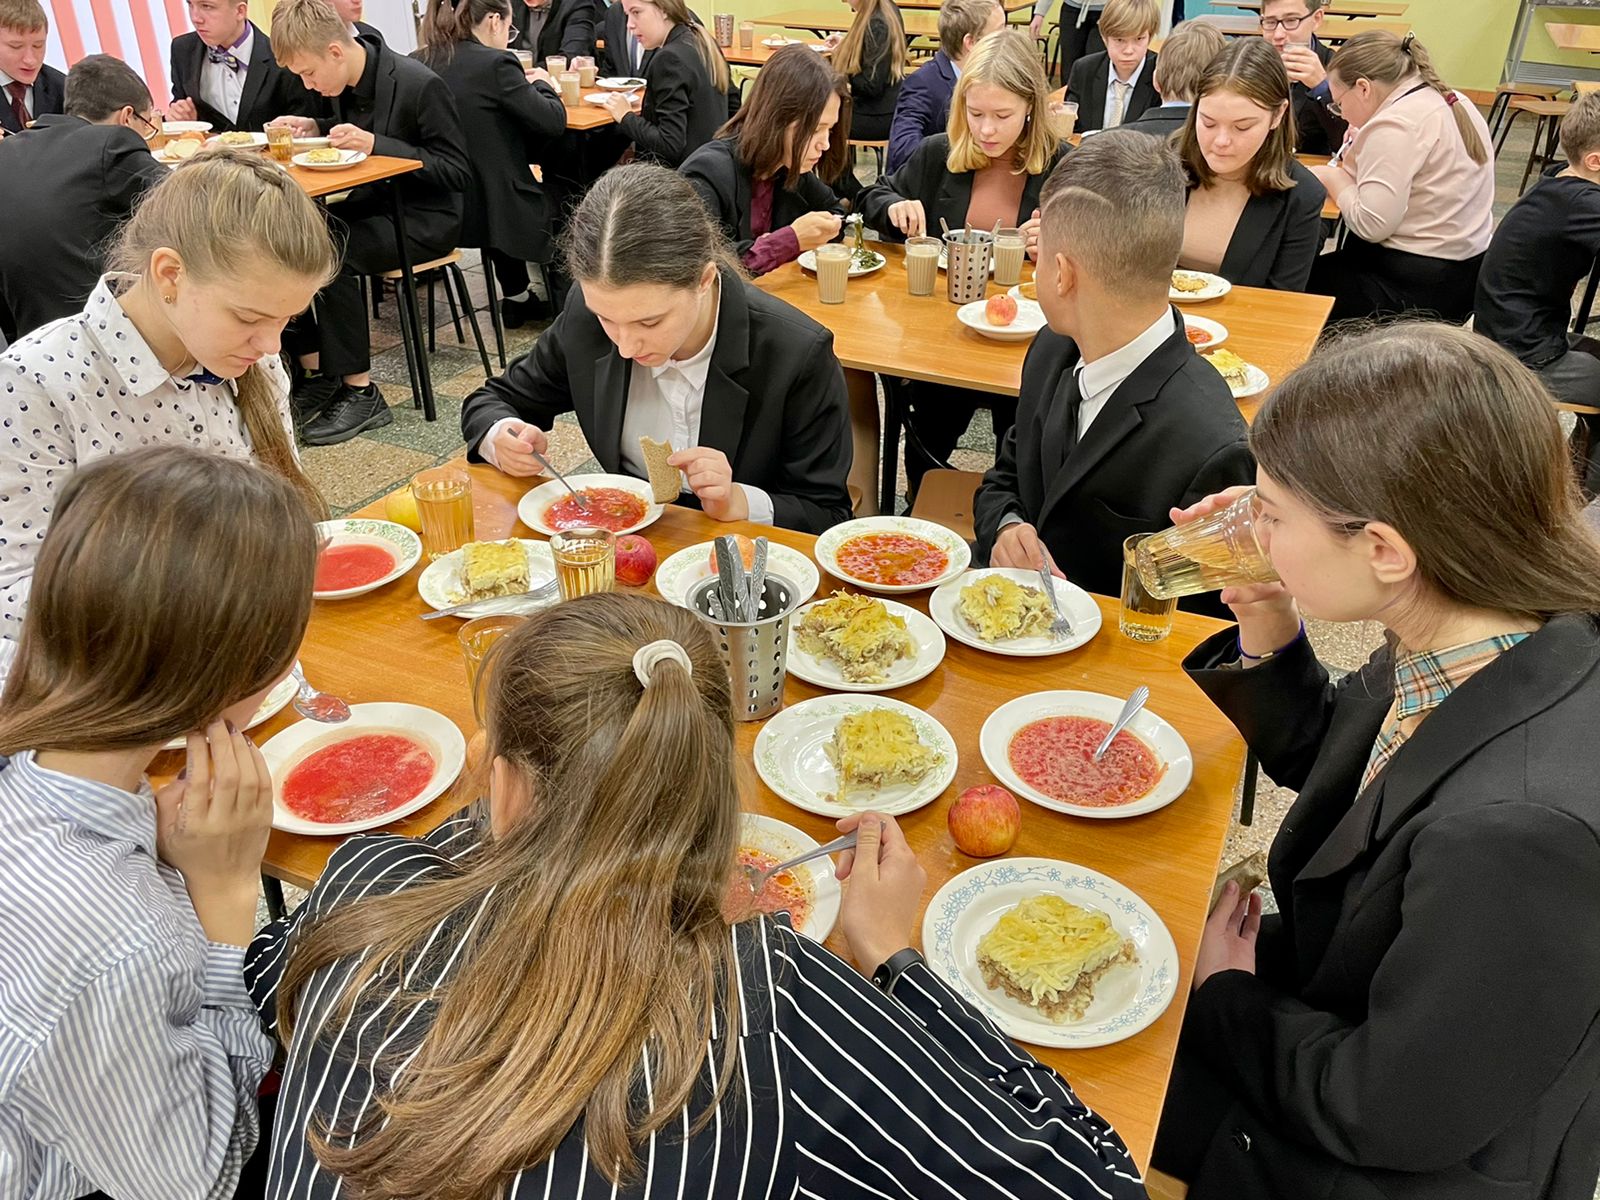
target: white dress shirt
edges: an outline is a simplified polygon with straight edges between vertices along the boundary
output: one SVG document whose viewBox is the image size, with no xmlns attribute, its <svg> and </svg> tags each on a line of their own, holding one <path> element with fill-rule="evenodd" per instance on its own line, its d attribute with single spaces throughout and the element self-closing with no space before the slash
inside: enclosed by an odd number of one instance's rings
<svg viewBox="0 0 1600 1200">
<path fill-rule="evenodd" d="M 7 86 L 16 81 L 4 71 L 0 71 L 0 102 L 10 107 L 11 97 Z M 37 116 L 34 100 L 34 85 L 27 85 L 23 95 L 23 103 L 29 114 L 30 119 Z"/>
<path fill-rule="evenodd" d="M 212 108 L 225 114 L 230 122 L 237 122 L 239 109 L 247 75 L 254 37 L 254 26 L 247 23 L 243 41 L 228 50 L 240 64 L 239 70 L 233 70 L 225 63 L 213 63 L 208 55 L 203 58 L 200 82 L 200 97 Z"/>
<path fill-rule="evenodd" d="M 1080 440 L 1117 389 L 1153 353 L 1174 333 L 1175 325 L 1170 306 L 1144 331 L 1123 346 L 1092 362 L 1080 362 L 1074 369 L 1081 397 L 1078 412 L 1077 436 Z"/>
<path fill-rule="evenodd" d="M 1111 121 L 1117 102 L 1117 89 L 1120 82 L 1115 64 L 1108 60 L 1108 84 L 1105 105 L 1102 117 L 1102 128 L 1113 128 Z M 1134 72 L 1123 85 L 1125 89 L 1121 112 L 1116 123 L 1119 126 L 1128 120 L 1127 109 L 1145 64 L 1142 58 Z"/>
</svg>

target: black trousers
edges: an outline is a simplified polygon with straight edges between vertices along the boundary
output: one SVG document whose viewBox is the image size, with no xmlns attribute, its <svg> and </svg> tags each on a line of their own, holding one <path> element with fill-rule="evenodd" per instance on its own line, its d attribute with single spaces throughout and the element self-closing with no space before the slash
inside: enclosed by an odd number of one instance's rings
<svg viewBox="0 0 1600 1200">
<path fill-rule="evenodd" d="M 531 281 L 526 261 L 518 257 L 493 249 L 488 249 L 484 253 L 492 267 L 496 281 L 503 297 L 519 295 L 529 287 Z"/>
<path fill-rule="evenodd" d="M 906 384 L 911 408 L 910 425 L 924 448 L 939 461 L 947 461 L 977 411 L 982 408 L 990 408 L 995 440 L 996 450 L 1015 421 L 1018 403 L 1017 398 L 944 385 L 912 381 Z M 906 460 L 909 486 L 915 492 L 927 465 L 917 460 L 917 456 L 907 453 Z"/>
<path fill-rule="evenodd" d="M 1482 254 L 1460 261 L 1415 254 L 1374 244 L 1353 235 L 1348 235 L 1340 249 L 1317 259 L 1306 291 L 1335 297 L 1330 320 L 1401 316 L 1431 316 L 1460 325 L 1472 314 Z"/>
<path fill-rule="evenodd" d="M 1066 80 L 1073 64 L 1081 57 L 1104 51 L 1106 46 L 1098 29 L 1100 9 L 1088 10 L 1081 25 L 1077 22 L 1080 10 L 1061 1 L 1057 15 L 1060 31 L 1058 50 L 1060 78 Z"/>
</svg>

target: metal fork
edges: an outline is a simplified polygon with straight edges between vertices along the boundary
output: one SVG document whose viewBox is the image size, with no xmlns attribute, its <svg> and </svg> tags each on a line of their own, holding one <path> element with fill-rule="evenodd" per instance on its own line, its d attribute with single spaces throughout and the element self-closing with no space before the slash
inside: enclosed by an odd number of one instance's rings
<svg viewBox="0 0 1600 1200">
<path fill-rule="evenodd" d="M 1044 591 L 1055 614 L 1050 627 L 1050 633 L 1053 638 L 1060 640 L 1074 636 L 1074 629 L 1059 601 L 1054 584 L 1054 579 L 1047 566 L 1041 566 L 1038 571 Z"/>
<path fill-rule="evenodd" d="M 421 619 L 430 620 L 452 616 L 473 616 L 516 612 L 521 609 L 535 607 L 554 596 L 558 590 L 558 581 L 553 579 L 526 593 L 480 599 L 444 609 L 422 614 Z"/>
<path fill-rule="evenodd" d="M 759 895 L 770 877 L 816 858 L 853 848 L 856 844 L 858 834 L 851 832 L 789 860 L 777 863 L 771 867 L 764 869 L 747 864 L 742 868 L 746 881 L 755 895 Z"/>
</svg>

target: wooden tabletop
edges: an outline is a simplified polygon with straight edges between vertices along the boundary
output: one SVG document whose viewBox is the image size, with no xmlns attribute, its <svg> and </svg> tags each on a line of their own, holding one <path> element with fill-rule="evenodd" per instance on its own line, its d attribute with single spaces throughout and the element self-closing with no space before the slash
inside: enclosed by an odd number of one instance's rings
<svg viewBox="0 0 1600 1200">
<path fill-rule="evenodd" d="M 875 241 L 871 246 L 889 259 L 883 270 L 849 280 L 844 304 L 822 304 L 814 276 L 791 263 L 759 277 L 756 285 L 800 309 L 834 333 L 836 353 L 844 367 L 992 392 L 1016 396 L 1028 342 L 1001 342 L 983 336 L 961 324 L 945 294 L 945 275 L 939 274 L 933 296 L 913 297 L 907 293 L 903 246 Z M 1186 311 L 1220 321 L 1229 329 L 1228 346 L 1277 380 L 1306 361 L 1333 306 L 1331 297 L 1238 287 L 1216 301 L 1181 306 Z M 1258 397 L 1240 404 L 1248 419 L 1260 401 Z M 991 282 L 989 295 L 1006 291 Z M 1026 264 L 1023 278 L 1032 278 L 1032 264 Z"/>
<path fill-rule="evenodd" d="M 1332 160 L 1330 155 L 1296 153 L 1295 157 L 1304 165 L 1310 167 L 1328 165 Z M 1322 210 L 1323 219 L 1338 220 L 1342 212 L 1330 194 L 1325 200 Z"/>
<path fill-rule="evenodd" d="M 1600 53 L 1600 25 L 1550 22 L 1545 24 L 1545 28 L 1555 46 L 1560 49 L 1586 51 L 1593 53 Z"/>
<path fill-rule="evenodd" d="M 1182 965 L 1177 998 L 1157 1023 L 1121 1043 L 1091 1050 L 1037 1050 L 1039 1057 L 1065 1074 L 1086 1101 L 1111 1119 L 1141 1164 L 1147 1163 L 1189 987 L 1195 954 L 1245 754 L 1237 733 L 1179 669 L 1182 655 L 1221 623 L 1179 612 L 1171 638 L 1156 644 L 1135 643 L 1118 634 L 1116 600 L 1101 599 L 1103 628 L 1087 646 L 1055 658 L 1017 659 L 985 654 L 950 640 L 945 660 L 930 677 L 892 693 L 937 718 L 957 741 L 960 762 L 953 785 L 935 802 L 900 819 L 929 876 L 923 903 L 949 878 L 977 862 L 956 850 L 945 825 L 948 805 L 965 787 L 992 782 L 977 749 L 978 730 L 991 711 L 1016 696 L 1049 689 L 1086 689 L 1122 696 L 1140 681 L 1151 688 L 1149 707 L 1180 731 L 1195 757 L 1194 779 L 1180 800 L 1157 812 L 1123 820 L 1080 820 L 1026 804 L 1015 855 L 1059 858 L 1094 868 L 1132 889 L 1153 906 L 1176 940 Z M 420 703 L 443 713 L 469 735 L 475 730 L 454 619 L 422 623 L 425 607 L 415 589 L 419 569 L 372 593 L 344 601 L 317 601 L 300 658 L 311 681 L 354 702 L 383 701 Z M 516 520 L 516 499 L 543 480 L 513 480 L 486 466 L 471 467 L 478 538 L 535 537 Z M 782 802 L 758 780 L 751 757 L 759 723 L 740 723 L 737 740 L 742 759 L 744 808 L 789 822 L 822 841 L 835 836 L 830 822 Z M 337 840 L 272 833 L 264 867 L 268 873 L 304 887 L 322 871 Z M 643 531 L 661 556 L 730 530 L 691 510 L 669 505 L 660 521 Z M 396 831 L 417 836 L 439 825 L 454 807 L 441 800 L 395 826 Z M 809 553 L 815 539 L 783 529 L 744 527 Z M 262 741 L 297 719 L 291 708 L 253 732 Z M 789 704 L 824 693 L 790 677 L 785 696 Z M 928 592 L 898 598 L 925 611 Z M 847 953 L 837 930 L 827 944 Z M 837 584 L 824 574 L 822 595 Z M 382 516 L 381 502 L 362 514 Z"/>
<path fill-rule="evenodd" d="M 1381 30 L 1390 32 L 1399 38 L 1412 31 L 1407 22 L 1379 20 L 1367 18 L 1355 19 L 1329 16 L 1325 18 L 1317 32 L 1317 37 L 1324 42 L 1333 43 L 1341 42 L 1360 33 Z M 1227 36 L 1260 35 L 1259 18 L 1252 16 L 1202 15 L 1192 19 L 1214 26 Z"/>
<path fill-rule="evenodd" d="M 571 130 L 584 131 L 610 126 L 616 123 L 610 112 L 605 108 L 584 101 L 577 105 L 566 109 L 567 128 Z M 637 104 L 633 111 L 638 112 Z"/>
<path fill-rule="evenodd" d="M 760 25 L 826 32 L 842 32 L 848 30 L 853 19 L 853 12 L 841 3 L 837 8 L 783 10 L 750 18 Z M 900 13 L 907 36 L 937 36 L 938 11 L 911 9 Z"/>
<path fill-rule="evenodd" d="M 377 182 L 422 169 L 423 164 L 417 160 L 378 155 L 371 155 L 355 166 L 333 170 L 316 170 L 290 165 L 286 169 L 289 175 L 309 196 L 316 198 L 352 189 L 359 186 Z M 161 149 L 169 139 L 166 135 L 158 133 L 150 141 L 151 150 Z M 266 146 L 261 146 L 260 153 L 267 154 Z"/>
<path fill-rule="evenodd" d="M 1403 17 L 1409 9 L 1409 4 L 1374 0 L 1332 0 L 1324 6 L 1324 13 L 1328 16 L 1352 18 Z M 1230 8 L 1260 11 L 1264 0 L 1214 0 L 1214 2 Z"/>
<path fill-rule="evenodd" d="M 823 46 L 823 42 L 813 39 L 790 38 L 783 46 L 770 46 L 763 44 L 762 38 L 757 38 L 750 49 L 741 49 L 738 44 L 738 37 L 736 31 L 734 47 L 722 47 L 723 56 L 730 65 L 753 67 L 763 67 L 769 59 L 789 44 L 807 44 L 815 46 Z M 826 48 L 821 52 L 826 56 L 831 55 L 831 50 Z"/>
</svg>

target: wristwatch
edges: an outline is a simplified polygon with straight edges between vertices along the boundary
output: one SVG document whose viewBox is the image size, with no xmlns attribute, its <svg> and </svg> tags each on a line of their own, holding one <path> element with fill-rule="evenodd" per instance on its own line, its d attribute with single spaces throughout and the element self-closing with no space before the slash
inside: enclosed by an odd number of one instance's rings
<svg viewBox="0 0 1600 1200">
<path fill-rule="evenodd" d="M 925 961 L 921 953 L 913 948 L 907 947 L 892 955 L 873 972 L 870 982 L 886 994 L 892 994 L 892 987 L 898 979 L 911 965 Z"/>
</svg>

